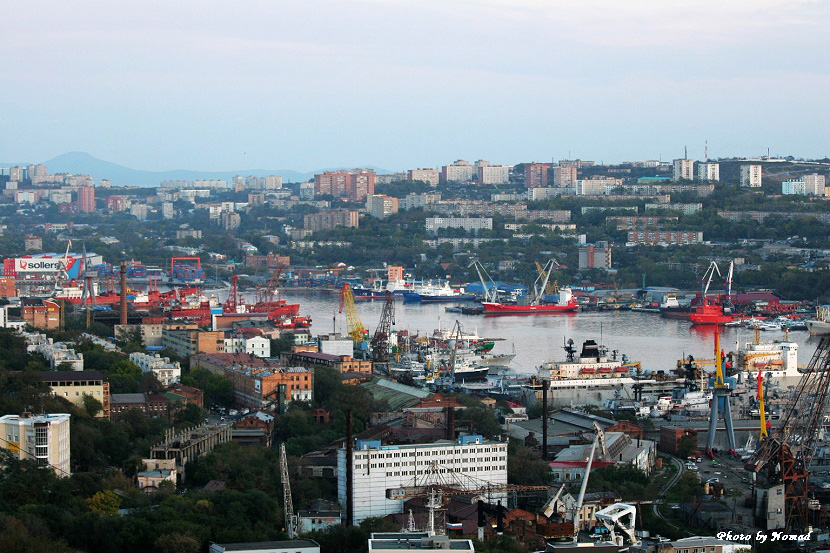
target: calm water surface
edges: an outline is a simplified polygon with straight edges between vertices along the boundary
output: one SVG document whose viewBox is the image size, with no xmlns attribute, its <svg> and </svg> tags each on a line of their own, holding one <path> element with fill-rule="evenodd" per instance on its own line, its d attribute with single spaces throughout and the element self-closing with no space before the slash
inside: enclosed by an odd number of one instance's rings
<svg viewBox="0 0 830 553">
<path fill-rule="evenodd" d="M 465 332 L 477 331 L 483 338 L 503 338 L 494 348 L 495 353 L 511 353 L 515 347 L 516 357 L 509 366 L 519 372 L 534 373 L 537 366 L 546 361 L 564 359 L 563 340 L 573 339 L 578 348 L 587 339 L 601 340 L 605 346 L 627 356 L 632 361 L 641 361 L 644 371 L 673 369 L 678 359 L 690 355 L 700 358 L 713 358 L 713 328 L 691 326 L 688 322 L 666 319 L 651 313 L 601 311 L 539 316 L 472 316 L 444 312 L 445 304 L 407 304 L 395 301 L 396 329 L 430 335 L 434 329 L 451 327 L 457 319 Z M 296 291 L 281 291 L 283 299 L 301 304 L 300 314 L 313 317 L 312 333 L 316 334 L 336 331 L 345 333 L 347 326 L 345 314 L 339 314 L 339 295 L 335 293 Z M 359 315 L 371 335 L 377 327 L 383 305 L 382 301 L 356 303 Z M 753 339 L 753 331 L 741 328 L 727 328 L 722 330 L 721 340 L 724 351 L 734 350 L 737 339 L 742 344 Z M 807 364 L 815 349 L 816 339 L 810 340 L 807 331 L 790 332 L 790 340 L 799 343 L 799 364 Z M 762 342 L 784 339 L 784 332 L 761 332 Z"/>
</svg>

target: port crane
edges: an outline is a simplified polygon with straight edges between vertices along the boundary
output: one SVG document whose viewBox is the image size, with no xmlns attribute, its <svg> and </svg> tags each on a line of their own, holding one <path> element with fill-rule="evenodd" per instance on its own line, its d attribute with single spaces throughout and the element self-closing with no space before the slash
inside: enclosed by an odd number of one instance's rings
<svg viewBox="0 0 830 553">
<path fill-rule="evenodd" d="M 290 481 L 285 444 L 281 442 L 280 447 L 280 466 L 281 482 L 283 489 L 284 510 L 285 522 L 285 528 L 289 539 L 294 539 L 297 535 L 297 528 L 298 518 L 293 511 L 293 503 L 291 494 Z"/>
<path fill-rule="evenodd" d="M 544 289 L 544 295 L 552 295 L 556 294 L 558 290 L 558 286 L 556 280 L 552 283 L 548 282 Z M 545 267 L 544 267 L 537 261 L 535 263 L 536 267 L 539 277 L 546 281 L 548 280 L 549 274 Z M 557 268 L 560 267 L 559 263 L 554 259 L 552 259 L 550 265 L 551 265 L 550 269 L 552 270 L 552 266 L 554 263 Z"/>
<path fill-rule="evenodd" d="M 719 414 L 722 414 L 726 430 L 729 452 L 735 455 L 736 445 L 730 404 L 731 391 L 724 378 L 722 354 L 720 343 L 720 331 L 715 324 L 715 365 L 716 369 L 707 439 L 707 453 L 710 457 L 714 457 L 713 450 Z"/>
<path fill-rule="evenodd" d="M 345 307 L 348 324 L 348 334 L 352 339 L 357 349 L 359 344 L 364 343 L 367 331 L 358 315 L 353 294 L 350 285 L 346 282 L 341 291 L 340 306 L 339 313 L 343 313 Z"/>
<path fill-rule="evenodd" d="M 810 517 L 811 503 L 809 495 L 809 471 L 822 434 L 821 430 L 826 425 L 828 404 L 830 400 L 830 337 L 822 336 L 808 366 L 797 369 L 802 375 L 791 400 L 785 409 L 781 424 L 763 440 L 753 456 L 744 467 L 757 475 L 763 476 L 770 487 L 783 486 L 785 530 L 803 533 L 811 528 Z"/>
<path fill-rule="evenodd" d="M 716 274 L 720 277 L 722 276 L 717 264 L 713 259 L 700 281 L 702 285 L 701 301 L 701 305 L 706 305 L 707 301 L 707 296 L 710 286 L 715 274 Z"/>
<path fill-rule="evenodd" d="M 378 326 L 372 338 L 370 343 L 373 361 L 378 362 L 388 362 L 390 357 L 390 340 L 392 333 L 392 328 L 395 324 L 394 303 L 393 295 L 390 291 L 386 291 L 385 301 Z"/>
<path fill-rule="evenodd" d="M 483 288 L 484 300 L 486 302 L 498 303 L 498 287 L 481 263 L 478 258 L 471 263 L 470 267 L 474 267 L 476 270 Z M 489 281 L 489 285 L 485 280 L 485 274 L 488 281 Z"/>
</svg>

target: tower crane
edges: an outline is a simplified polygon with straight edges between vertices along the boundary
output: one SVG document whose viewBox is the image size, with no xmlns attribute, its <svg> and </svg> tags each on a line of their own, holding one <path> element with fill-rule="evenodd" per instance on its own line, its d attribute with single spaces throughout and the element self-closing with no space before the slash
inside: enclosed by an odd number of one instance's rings
<svg viewBox="0 0 830 553">
<path fill-rule="evenodd" d="M 298 517 L 293 512 L 293 503 L 291 495 L 290 481 L 288 467 L 285 444 L 281 442 L 280 447 L 280 460 L 281 482 L 283 488 L 284 510 L 286 530 L 289 539 L 294 539 L 297 534 L 297 527 Z"/>
<path fill-rule="evenodd" d="M 711 261 L 709 266 L 700 281 L 702 286 L 701 305 L 707 305 L 707 295 L 714 275 L 722 276 L 716 262 L 715 261 Z"/>
<path fill-rule="evenodd" d="M 353 293 L 350 286 L 347 282 L 341 290 L 341 296 L 339 313 L 343 313 L 345 307 L 348 324 L 348 334 L 352 339 L 357 349 L 359 344 L 364 343 L 367 330 L 358 316 Z"/>
</svg>

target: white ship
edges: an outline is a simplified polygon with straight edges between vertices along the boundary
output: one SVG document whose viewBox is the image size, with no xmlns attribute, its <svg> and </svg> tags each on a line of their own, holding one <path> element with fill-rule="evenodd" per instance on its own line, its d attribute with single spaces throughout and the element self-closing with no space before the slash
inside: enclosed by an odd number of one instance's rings
<svg viewBox="0 0 830 553">
<path fill-rule="evenodd" d="M 549 402 L 553 408 L 583 405 L 602 405 L 609 400 L 621 397 L 634 398 L 636 391 L 641 391 L 644 398 L 656 400 L 659 396 L 671 395 L 676 388 L 683 385 L 683 379 L 675 378 L 654 378 L 640 377 L 635 373 L 640 365 L 627 363 L 620 359 L 608 358 L 605 349 L 592 340 L 585 341 L 581 353 L 577 358 L 572 339 L 564 346 L 567 356 L 566 361 L 552 361 L 542 364 L 538 369 L 538 377 L 545 382 L 549 389 Z"/>
<path fill-rule="evenodd" d="M 747 374 L 747 378 L 754 378 L 759 371 L 773 380 L 784 381 L 780 384 L 796 384 L 802 375 L 798 371 L 798 344 L 793 342 L 752 343 L 746 343 L 744 348 L 738 350 L 736 367 Z"/>
<path fill-rule="evenodd" d="M 810 335 L 825 335 L 830 334 L 830 305 L 823 305 L 817 308 L 815 319 L 807 321 L 807 325 Z"/>
</svg>

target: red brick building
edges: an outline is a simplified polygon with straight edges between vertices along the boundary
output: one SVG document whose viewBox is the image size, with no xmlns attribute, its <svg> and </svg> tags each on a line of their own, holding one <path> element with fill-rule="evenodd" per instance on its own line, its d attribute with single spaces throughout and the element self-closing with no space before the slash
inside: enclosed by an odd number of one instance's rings
<svg viewBox="0 0 830 553">
<path fill-rule="evenodd" d="M 359 170 L 352 171 L 331 172 L 315 175 L 315 185 L 314 189 L 316 195 L 330 195 L 336 198 L 347 198 L 354 201 L 364 201 L 367 195 L 374 194 L 375 184 L 375 176 L 374 172 Z"/>
<path fill-rule="evenodd" d="M 531 163 L 525 165 L 525 182 L 526 188 L 540 188 L 548 186 L 548 172 L 552 165 L 548 163 Z"/>
</svg>

